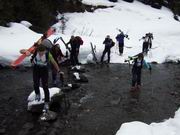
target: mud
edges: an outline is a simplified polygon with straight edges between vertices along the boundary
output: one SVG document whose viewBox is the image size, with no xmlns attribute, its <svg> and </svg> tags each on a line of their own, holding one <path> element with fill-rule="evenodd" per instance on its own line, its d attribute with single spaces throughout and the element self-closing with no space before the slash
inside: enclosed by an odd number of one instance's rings
<svg viewBox="0 0 180 135">
<path fill-rule="evenodd" d="M 141 90 L 134 93 L 130 92 L 131 74 L 131 68 L 129 65 L 121 64 L 112 64 L 108 65 L 84 65 L 87 71 L 83 74 L 89 79 L 88 83 L 83 83 L 79 89 L 70 92 L 66 95 L 69 99 L 71 106 L 66 114 L 63 107 L 55 110 L 58 114 L 58 119 L 53 122 L 38 122 L 39 114 L 34 114 L 27 112 L 27 98 L 32 89 L 32 72 L 30 68 L 23 68 L 15 70 L 7 68 L 1 68 L 0 73 L 0 134 L 9 135 L 60 135 L 114 135 L 120 127 L 122 123 L 132 121 L 140 121 L 148 123 L 155 122 L 160 122 L 174 116 L 175 111 L 179 108 L 180 102 L 180 94 L 179 90 L 180 86 L 180 71 L 179 69 L 180 65 L 172 64 L 163 64 L 153 65 L 153 69 L 151 75 L 148 70 L 143 70 L 142 77 L 142 86 Z M 64 67 L 66 78 L 66 82 L 73 82 L 68 72 Z"/>
</svg>

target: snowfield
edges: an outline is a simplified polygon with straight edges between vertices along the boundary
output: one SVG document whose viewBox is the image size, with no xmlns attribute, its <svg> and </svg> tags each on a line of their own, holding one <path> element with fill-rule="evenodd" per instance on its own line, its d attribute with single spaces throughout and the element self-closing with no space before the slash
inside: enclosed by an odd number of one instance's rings
<svg viewBox="0 0 180 135">
<path fill-rule="evenodd" d="M 105 46 L 102 43 L 106 35 L 110 35 L 115 42 L 115 37 L 118 33 L 117 28 L 122 30 L 129 35 L 130 40 L 125 39 L 125 46 L 133 48 L 125 48 L 123 56 L 119 56 L 117 46 L 114 46 L 111 51 L 111 63 L 123 63 L 125 58 L 136 54 L 142 51 L 142 41 L 138 40 L 148 32 L 152 32 L 154 36 L 153 45 L 151 46 L 155 49 L 151 49 L 148 55 L 144 58 L 150 62 L 155 61 L 159 63 L 162 63 L 168 60 L 176 61 L 180 59 L 180 47 L 179 43 L 180 35 L 180 23 L 174 20 L 172 12 L 168 9 L 164 7 L 160 10 L 155 9 L 136 1 L 133 4 L 118 0 L 120 1 L 117 3 L 112 3 L 105 0 L 83 0 L 83 3 L 96 6 L 98 5 L 115 6 L 111 8 L 101 9 L 96 10 L 92 13 L 88 12 L 82 13 L 68 13 L 64 15 L 68 20 L 66 27 L 65 34 L 57 33 L 49 38 L 53 40 L 57 37 L 62 36 L 67 43 L 71 35 L 77 35 L 82 36 L 85 44 L 81 46 L 80 53 L 80 59 L 82 63 L 88 62 L 92 59 L 90 43 L 91 42 L 96 46 L 96 50 L 97 56 L 99 59 Z M 9 28 L 0 26 L 0 60 L 1 64 L 6 64 L 16 59 L 20 55 L 19 52 L 20 49 L 29 47 L 42 36 L 41 35 L 30 30 L 25 24 L 30 24 L 26 21 L 23 25 L 19 23 L 11 23 Z M 122 124 L 119 130 L 115 135 L 180 135 L 180 110 L 178 110 L 175 115 L 175 117 L 160 123 L 153 123 L 149 125 L 138 121 L 126 123 Z M 60 46 L 64 53 L 66 51 L 65 47 L 61 41 L 59 41 Z M 59 23 L 54 26 L 58 27 Z M 29 61 L 28 57 L 25 62 Z"/>
</svg>

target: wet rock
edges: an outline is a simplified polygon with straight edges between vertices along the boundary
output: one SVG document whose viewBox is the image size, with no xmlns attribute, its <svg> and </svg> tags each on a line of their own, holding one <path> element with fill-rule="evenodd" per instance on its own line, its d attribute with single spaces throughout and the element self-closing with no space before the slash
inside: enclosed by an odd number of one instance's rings
<svg viewBox="0 0 180 135">
<path fill-rule="evenodd" d="M 154 61 L 150 62 L 153 64 L 158 64 L 158 62 Z"/>
<path fill-rule="evenodd" d="M 117 99 L 111 100 L 110 104 L 111 102 L 111 105 L 118 105 L 120 103 L 121 99 L 120 97 Z"/>
<path fill-rule="evenodd" d="M 22 127 L 25 129 L 31 130 L 34 126 L 32 123 L 27 123 Z"/>
<path fill-rule="evenodd" d="M 34 135 L 47 135 L 46 132 L 47 131 L 42 130 L 38 132 Z"/>
<path fill-rule="evenodd" d="M 73 73 L 75 83 L 76 82 L 83 83 L 87 83 L 88 81 L 87 77 L 85 75 L 77 73 L 76 71 L 75 73 Z"/>
<path fill-rule="evenodd" d="M 79 88 L 81 85 L 77 83 L 72 83 L 74 84 L 68 84 L 64 86 L 66 87 L 62 87 L 61 90 L 66 93 Z"/>
<path fill-rule="evenodd" d="M 57 130 L 55 128 L 51 129 L 51 131 L 47 134 L 50 135 L 57 135 Z"/>
<path fill-rule="evenodd" d="M 28 111 L 32 112 L 33 113 L 41 113 L 43 109 L 44 105 L 44 103 L 40 103 L 42 104 L 35 104 L 30 107 L 28 107 Z"/>
<path fill-rule="evenodd" d="M 172 96 L 177 96 L 178 94 L 179 93 L 174 91 L 170 93 Z"/>
<path fill-rule="evenodd" d="M 20 135 L 28 135 L 29 131 L 33 129 L 34 125 L 31 123 L 26 123 L 22 128 L 22 130 L 17 134 Z"/>
<path fill-rule="evenodd" d="M 33 91 L 28 98 L 28 106 L 27 110 L 34 113 L 41 113 L 44 106 L 44 95 L 42 93 L 43 91 L 41 87 L 40 91 L 41 89 L 41 96 L 42 94 L 40 101 L 36 101 L 35 98 L 35 94 Z M 50 103 L 49 104 L 51 109 L 51 105 L 53 104 L 55 104 L 58 103 L 59 105 L 64 97 L 64 93 L 58 88 L 51 88 L 53 89 L 49 89 L 51 97 Z"/>
<path fill-rule="evenodd" d="M 71 68 L 71 71 L 75 72 L 84 73 L 86 72 L 84 71 L 86 71 L 84 67 L 80 66 L 75 66 Z"/>
<path fill-rule="evenodd" d="M 81 104 L 86 102 L 88 100 L 92 98 L 93 98 L 93 94 L 91 93 L 89 94 L 88 94 L 81 98 L 80 101 Z"/>
<path fill-rule="evenodd" d="M 6 131 L 3 127 L 1 130 L 0 128 L 0 135 L 2 135 L 6 133 Z"/>
<path fill-rule="evenodd" d="M 62 101 L 65 97 L 65 96 L 64 92 L 59 92 L 59 93 L 54 95 L 51 99 L 51 100 L 50 104 L 57 103 L 61 103 Z"/>
<path fill-rule="evenodd" d="M 52 111 L 48 111 L 47 113 L 44 113 L 41 115 L 39 120 L 42 121 L 53 121 L 57 119 L 57 113 Z"/>
</svg>

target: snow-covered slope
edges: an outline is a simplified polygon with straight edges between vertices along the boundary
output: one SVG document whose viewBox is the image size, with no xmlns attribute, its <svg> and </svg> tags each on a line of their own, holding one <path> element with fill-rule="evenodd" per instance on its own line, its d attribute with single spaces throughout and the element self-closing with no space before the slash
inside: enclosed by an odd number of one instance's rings
<svg viewBox="0 0 180 135">
<path fill-rule="evenodd" d="M 90 42 L 96 45 L 97 55 L 100 57 L 105 46 L 102 43 L 106 35 L 110 35 L 115 42 L 115 37 L 118 33 L 117 28 L 122 29 L 125 33 L 129 34 L 130 40 L 125 39 L 125 45 L 133 48 L 125 48 L 123 57 L 118 55 L 118 50 L 116 46 L 112 48 L 111 63 L 121 63 L 129 56 L 136 54 L 142 50 L 142 41 L 138 41 L 144 34 L 151 31 L 154 35 L 153 46 L 157 49 L 152 49 L 146 59 L 151 62 L 152 61 L 156 61 L 160 63 L 164 62 L 167 59 L 171 59 L 175 60 L 180 58 L 179 42 L 180 36 L 180 23 L 174 20 L 172 16 L 173 14 L 166 8 L 162 8 L 162 10 L 158 10 L 142 4 L 142 3 L 135 1 L 133 4 L 122 1 L 120 1 L 117 3 L 112 3 L 105 0 L 82 0 L 86 4 L 114 6 L 113 8 L 100 9 L 96 10 L 92 13 L 88 12 L 82 13 L 68 13 L 64 15 L 69 19 L 66 25 L 65 35 L 57 34 L 49 38 L 53 40 L 55 37 L 60 36 L 64 37 L 65 41 L 67 42 L 72 34 L 82 36 L 85 44 L 81 47 L 80 54 L 81 63 L 85 63 L 88 54 L 91 53 Z M 20 24 L 12 23 L 12 25 L 10 28 L 0 27 L 0 60 L 14 60 L 19 54 L 19 49 L 24 48 L 30 47 L 41 35 L 33 32 L 26 27 Z M 61 48 L 65 51 L 64 45 L 59 41 Z"/>
</svg>

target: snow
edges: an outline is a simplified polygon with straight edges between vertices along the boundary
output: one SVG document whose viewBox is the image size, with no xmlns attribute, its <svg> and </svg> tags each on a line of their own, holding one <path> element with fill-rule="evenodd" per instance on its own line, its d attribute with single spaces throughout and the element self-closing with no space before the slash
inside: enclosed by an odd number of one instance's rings
<svg viewBox="0 0 180 135">
<path fill-rule="evenodd" d="M 82 4 L 83 3 L 87 5 L 100 6 L 114 6 L 115 4 L 111 2 L 110 2 L 107 0 L 82 0 Z"/>
<path fill-rule="evenodd" d="M 19 50 L 23 48 L 28 48 L 34 44 L 34 42 L 38 40 L 41 36 L 41 34 L 38 34 L 30 30 L 30 29 L 23 25 L 18 23 L 9 23 L 9 26 L 11 27 L 4 27 L 0 26 L 0 61 L 7 62 L 7 61 L 9 62 L 16 59 L 19 55 L 20 55 Z M 27 58 L 26 62 L 28 60 Z"/>
<path fill-rule="evenodd" d="M 80 76 L 78 72 L 74 72 L 73 74 L 77 80 L 80 80 Z"/>
<path fill-rule="evenodd" d="M 25 26 L 29 28 L 30 27 L 33 25 L 29 22 L 27 21 L 21 21 L 20 23 Z"/>
<path fill-rule="evenodd" d="M 142 122 L 134 121 L 135 122 L 130 122 L 122 124 L 120 128 L 116 134 L 117 135 L 136 135 L 134 134 L 143 135 L 179 135 L 180 133 L 180 115 L 180 109 L 177 111 L 176 112 L 174 118 L 171 118 L 163 122 L 159 123 L 152 123 L 149 125 Z"/>
<path fill-rule="evenodd" d="M 45 103 L 44 102 L 44 97 L 45 99 L 44 94 L 43 88 L 40 87 L 40 93 L 41 97 L 40 101 L 36 101 L 35 98 L 35 91 L 31 92 L 29 96 L 28 97 L 27 102 L 28 100 L 28 111 L 30 107 L 31 108 L 32 105 L 41 104 Z M 61 90 L 61 89 L 54 87 L 53 88 L 49 88 L 50 96 L 50 100 L 51 98 L 52 97 L 56 94 L 58 94 Z"/>
</svg>

